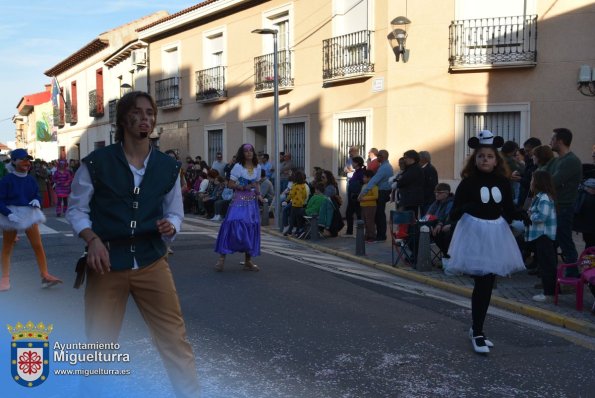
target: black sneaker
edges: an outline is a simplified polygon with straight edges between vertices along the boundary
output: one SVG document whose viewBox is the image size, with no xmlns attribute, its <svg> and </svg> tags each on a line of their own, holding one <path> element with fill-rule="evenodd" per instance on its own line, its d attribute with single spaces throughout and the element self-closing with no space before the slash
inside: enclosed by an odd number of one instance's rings
<svg viewBox="0 0 595 398">
<path fill-rule="evenodd" d="M 490 350 L 485 341 L 485 337 L 481 335 L 477 336 L 475 336 L 471 338 L 472 344 L 475 352 L 478 353 L 482 354 L 486 354 L 490 352 Z"/>
</svg>

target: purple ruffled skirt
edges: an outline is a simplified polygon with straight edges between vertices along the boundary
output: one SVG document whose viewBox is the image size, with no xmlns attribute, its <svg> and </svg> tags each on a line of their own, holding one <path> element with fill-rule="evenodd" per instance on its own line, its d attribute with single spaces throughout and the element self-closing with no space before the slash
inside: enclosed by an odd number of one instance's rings
<svg viewBox="0 0 595 398">
<path fill-rule="evenodd" d="M 251 257 L 260 255 L 260 214 L 255 192 L 249 191 L 235 191 L 225 218 L 222 223 L 219 230 L 215 248 L 215 252 L 223 255 L 238 252 L 248 253 Z"/>
</svg>

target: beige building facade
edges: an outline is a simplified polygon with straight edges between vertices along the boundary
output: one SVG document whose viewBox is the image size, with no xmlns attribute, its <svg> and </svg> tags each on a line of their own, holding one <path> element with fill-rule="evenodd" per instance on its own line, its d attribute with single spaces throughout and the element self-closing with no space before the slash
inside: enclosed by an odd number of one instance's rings
<svg viewBox="0 0 595 398">
<path fill-rule="evenodd" d="M 595 67 L 595 4 L 587 0 L 503 0 L 498 2 L 478 0 L 326 0 L 278 1 L 209 0 L 139 29 L 139 38 L 149 44 L 149 89 L 160 105 L 159 126 L 161 149 L 178 149 L 181 155 L 200 155 L 210 163 L 218 150 L 228 160 L 243 142 L 253 142 L 258 150 L 274 155 L 272 72 L 273 35 L 250 33 L 259 28 L 278 30 L 280 149 L 292 153 L 294 162 L 308 172 L 316 165 L 340 174 L 350 144 L 360 146 L 364 155 L 372 147 L 389 149 L 392 166 L 407 149 L 429 150 L 442 180 L 456 181 L 467 153 L 466 139 L 485 127 L 521 144 L 532 135 L 548 144 L 553 127 L 566 127 L 574 131 L 573 149 L 584 162 L 589 162 L 591 146 L 595 141 L 595 99 L 576 90 L 580 66 Z M 407 62 L 396 61 L 392 46 L 397 42 L 386 37 L 395 29 L 405 30 Z M 397 16 L 404 16 L 411 22 L 402 26 L 391 25 Z"/>
</svg>

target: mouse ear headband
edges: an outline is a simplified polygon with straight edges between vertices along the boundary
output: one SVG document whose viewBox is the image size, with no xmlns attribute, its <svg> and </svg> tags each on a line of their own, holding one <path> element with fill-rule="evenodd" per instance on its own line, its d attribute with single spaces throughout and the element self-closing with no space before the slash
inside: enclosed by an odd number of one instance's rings
<svg viewBox="0 0 595 398">
<path fill-rule="evenodd" d="M 493 147 L 497 149 L 502 147 L 504 143 L 504 139 L 499 136 L 495 136 L 491 131 L 487 130 L 481 130 L 476 137 L 471 137 L 468 141 L 468 146 L 473 149 L 481 147 L 489 146 Z"/>
</svg>

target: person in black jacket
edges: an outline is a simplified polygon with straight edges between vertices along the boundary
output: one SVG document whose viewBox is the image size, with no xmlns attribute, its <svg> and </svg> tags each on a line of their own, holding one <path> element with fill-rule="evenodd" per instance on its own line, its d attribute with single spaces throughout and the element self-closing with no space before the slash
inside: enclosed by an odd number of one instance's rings
<svg viewBox="0 0 595 398">
<path fill-rule="evenodd" d="M 427 151 L 419 151 L 420 165 L 422 169 L 424 176 L 424 186 L 423 184 L 424 199 L 421 211 L 421 215 L 426 214 L 428 209 L 435 199 L 434 190 L 438 182 L 438 176 L 436 168 L 431 164 L 431 154 Z"/>
<path fill-rule="evenodd" d="M 398 179 L 397 184 L 399 191 L 399 209 L 403 211 L 410 210 L 414 212 L 416 218 L 419 217 L 419 211 L 424 202 L 424 174 L 420 164 L 420 157 L 417 151 L 413 150 L 407 150 L 403 155 L 406 165 L 405 169 Z"/>
</svg>

